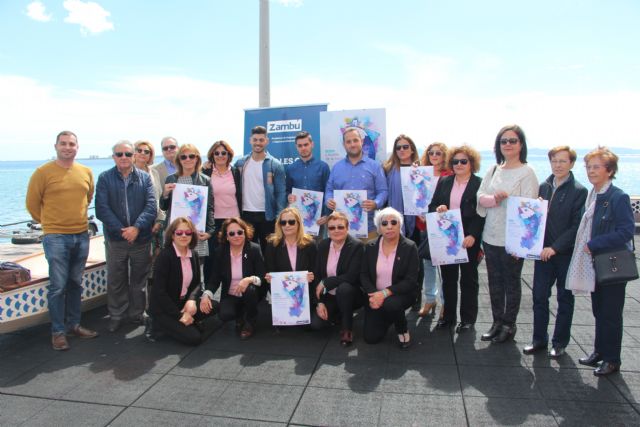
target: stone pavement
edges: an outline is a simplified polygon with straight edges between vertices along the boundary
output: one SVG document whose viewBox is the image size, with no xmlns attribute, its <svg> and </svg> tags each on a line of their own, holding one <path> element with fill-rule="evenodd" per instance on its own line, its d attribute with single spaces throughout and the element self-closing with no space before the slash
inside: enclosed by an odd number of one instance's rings
<svg viewBox="0 0 640 427">
<path fill-rule="evenodd" d="M 107 333 L 104 307 L 85 314 L 85 324 L 100 331 L 101 336 L 94 340 L 70 339 L 71 351 L 60 353 L 51 350 L 48 325 L 12 334 L 0 335 L 0 425 L 164 426 L 185 425 L 199 426 L 344 425 L 352 426 L 467 425 L 640 425 L 640 287 L 638 281 L 628 284 L 625 306 L 622 372 L 606 378 L 595 378 L 590 368 L 579 365 L 577 359 L 591 352 L 594 330 L 589 297 L 577 297 L 571 341 L 566 357 L 554 362 L 545 355 L 525 356 L 520 351 L 532 336 L 531 262 L 526 262 L 523 277 L 523 295 L 516 342 L 498 345 L 481 342 L 478 336 L 490 327 L 491 318 L 485 271 L 481 271 L 480 315 L 475 330 L 462 335 L 434 329 L 434 319 L 418 320 L 413 312 L 410 317 L 413 346 L 404 352 L 397 347 L 391 329 L 385 342 L 371 347 L 361 340 L 361 313 L 356 320 L 354 345 L 348 349 L 340 348 L 337 329 L 316 333 L 296 328 L 271 329 L 266 305 L 262 307 L 260 326 L 255 337 L 243 343 L 235 336 L 232 324 L 223 325 L 205 344 L 193 349 L 168 340 L 146 343 L 142 327 L 129 326 L 115 334 Z"/>
</svg>

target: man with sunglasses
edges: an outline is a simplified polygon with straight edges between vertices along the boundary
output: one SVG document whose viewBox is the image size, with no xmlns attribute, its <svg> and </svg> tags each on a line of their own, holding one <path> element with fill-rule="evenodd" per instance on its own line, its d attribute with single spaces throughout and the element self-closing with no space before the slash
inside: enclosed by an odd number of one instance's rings
<svg viewBox="0 0 640 427">
<path fill-rule="evenodd" d="M 115 332 L 119 328 L 126 317 L 137 323 L 142 323 L 146 302 L 146 282 L 150 266 L 150 255 L 151 231 L 157 212 L 155 192 L 150 174 L 134 167 L 133 163 L 134 145 L 128 141 L 124 140 L 115 144 L 112 150 L 115 167 L 104 172 L 98 178 L 96 189 L 96 216 L 103 224 L 107 257 L 107 301 L 110 318 L 108 328 L 110 332 Z"/>
<path fill-rule="evenodd" d="M 164 186 L 165 181 L 168 176 L 175 173 L 177 169 L 175 163 L 179 146 L 177 140 L 170 136 L 166 136 L 161 141 L 161 147 L 164 160 L 152 167 L 157 171 L 160 185 Z"/>
</svg>

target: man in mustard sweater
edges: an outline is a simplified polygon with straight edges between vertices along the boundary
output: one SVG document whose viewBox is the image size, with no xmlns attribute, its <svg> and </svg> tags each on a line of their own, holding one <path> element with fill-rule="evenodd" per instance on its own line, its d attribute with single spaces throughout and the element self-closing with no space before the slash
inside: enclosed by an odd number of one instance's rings
<svg viewBox="0 0 640 427">
<path fill-rule="evenodd" d="M 88 221 L 87 212 L 89 204 L 93 197 L 94 187 L 92 172 L 89 168 L 74 161 L 78 150 L 77 136 L 72 131 L 64 131 L 57 134 L 55 147 L 57 158 L 36 169 L 30 180 L 26 200 L 26 207 L 33 219 L 41 224 L 44 232 L 43 246 L 49 267 L 48 307 L 52 325 L 52 345 L 54 350 L 69 350 L 66 334 L 84 338 L 93 338 L 97 336 L 97 332 L 84 328 L 80 324 L 82 287 L 81 282 L 89 250 Z"/>
</svg>

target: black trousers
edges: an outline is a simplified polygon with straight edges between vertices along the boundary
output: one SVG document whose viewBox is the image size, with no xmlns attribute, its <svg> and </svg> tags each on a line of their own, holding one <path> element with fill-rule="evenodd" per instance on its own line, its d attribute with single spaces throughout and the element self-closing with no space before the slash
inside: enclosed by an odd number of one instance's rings
<svg viewBox="0 0 640 427">
<path fill-rule="evenodd" d="M 153 330 L 157 332 L 163 332 L 170 337 L 178 341 L 188 345 L 198 345 L 209 337 L 213 331 L 213 328 L 209 327 L 210 320 L 213 320 L 212 316 L 202 313 L 199 309 L 194 317 L 194 323 L 187 327 L 176 318 L 161 312 L 152 313 Z"/>
<path fill-rule="evenodd" d="M 479 285 L 477 255 L 478 257 L 478 247 L 468 249 L 469 262 L 461 264 L 445 265 L 441 266 L 442 283 L 444 299 L 449 309 L 445 311 L 444 320 L 454 323 L 456 322 L 456 309 L 458 301 L 458 279 L 460 279 L 460 318 L 463 323 L 475 323 L 477 318 Z"/>
<path fill-rule="evenodd" d="M 267 242 L 266 241 L 267 236 L 274 232 L 275 228 L 275 221 L 267 221 L 264 212 L 250 212 L 246 211 L 242 213 L 242 219 L 251 224 L 254 228 L 254 234 L 253 241 L 260 244 L 261 249 L 264 255 Z"/>
<path fill-rule="evenodd" d="M 336 295 L 329 294 L 323 295 L 320 302 L 324 303 L 328 313 L 328 320 L 325 321 L 318 316 L 315 310 L 312 310 L 310 328 L 314 330 L 319 330 L 335 322 L 339 315 L 341 323 L 341 329 L 353 330 L 353 312 L 363 306 L 365 302 L 365 296 L 361 289 L 345 282 L 339 285 L 336 289 Z"/>
<path fill-rule="evenodd" d="M 498 323 L 508 325 L 515 325 L 519 311 L 521 299 L 521 274 L 524 260 L 521 258 L 516 258 L 507 253 L 504 246 L 494 246 L 483 242 L 488 276 L 488 281 L 493 319 L 494 323 Z"/>
<path fill-rule="evenodd" d="M 258 312 L 258 304 L 260 300 L 261 292 L 255 285 L 249 285 L 241 297 L 238 297 L 227 294 L 221 296 L 219 317 L 222 321 L 237 320 L 244 320 L 255 326 Z"/>
<path fill-rule="evenodd" d="M 375 310 L 370 308 L 368 301 L 365 304 L 365 311 L 363 337 L 365 341 L 370 344 L 376 344 L 383 340 L 390 325 L 394 324 L 396 333 L 401 334 L 407 332 L 408 328 L 407 322 L 405 314 L 405 310 L 412 306 L 415 300 L 415 295 L 413 294 L 391 295 L 385 299 L 382 306 Z"/>
<path fill-rule="evenodd" d="M 623 311 L 625 300 L 625 295 L 626 283 L 620 283 L 603 286 L 596 284 L 595 291 L 591 293 L 592 301 L 592 309 L 595 320 L 595 339 L 594 346 L 595 352 L 600 353 L 604 362 L 621 364 L 621 347 L 623 332 Z"/>
<path fill-rule="evenodd" d="M 212 274 L 213 274 L 214 258 L 215 251 L 219 243 L 217 233 L 220 231 L 222 224 L 225 220 L 219 218 L 214 221 L 215 231 L 213 236 L 208 240 L 209 256 L 205 258 L 205 261 L 203 265 L 204 283 L 207 284 Z M 214 295 L 219 287 L 219 284 L 215 284 L 214 288 L 211 290 Z"/>
</svg>

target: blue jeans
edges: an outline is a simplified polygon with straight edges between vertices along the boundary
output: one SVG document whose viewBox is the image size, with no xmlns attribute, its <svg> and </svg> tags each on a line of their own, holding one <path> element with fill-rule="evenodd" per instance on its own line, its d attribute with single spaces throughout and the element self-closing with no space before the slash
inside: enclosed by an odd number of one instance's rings
<svg viewBox="0 0 640 427">
<path fill-rule="evenodd" d="M 52 325 L 51 329 L 53 334 L 65 333 L 65 329 L 71 329 L 80 323 L 81 310 L 82 280 L 84 270 L 89 251 L 89 237 L 87 232 L 76 234 L 46 234 L 43 239 L 43 247 L 49 266 L 48 307 Z"/>
<path fill-rule="evenodd" d="M 427 259 L 423 260 L 424 270 L 424 275 L 422 291 L 423 293 L 423 304 L 436 302 L 441 284 L 440 273 L 438 267 L 432 264 L 431 260 Z M 444 302 L 441 296 L 441 303 L 444 304 Z"/>
</svg>

